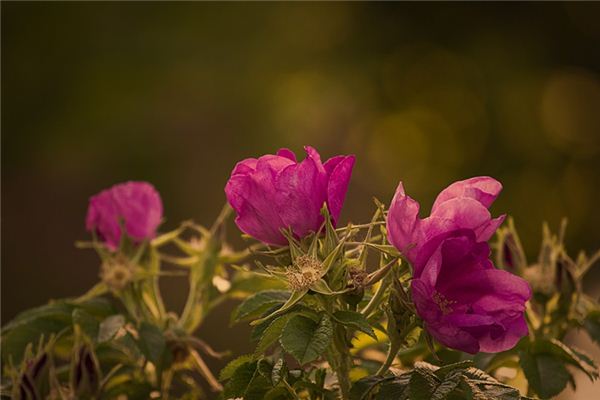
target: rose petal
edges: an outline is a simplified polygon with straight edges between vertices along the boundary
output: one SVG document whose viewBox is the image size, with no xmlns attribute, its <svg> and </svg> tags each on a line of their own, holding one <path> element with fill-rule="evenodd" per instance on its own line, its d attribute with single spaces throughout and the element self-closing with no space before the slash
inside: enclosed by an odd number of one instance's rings
<svg viewBox="0 0 600 400">
<path fill-rule="evenodd" d="M 420 221 L 418 217 L 419 209 L 419 204 L 414 200 L 405 194 L 402 182 L 400 182 L 393 198 L 388 212 L 387 221 L 388 239 L 397 249 L 410 259 L 412 258 L 410 252 L 410 247 L 415 245 L 421 239 L 419 236 L 419 227 Z"/>
<path fill-rule="evenodd" d="M 436 209 L 444 202 L 457 197 L 464 197 L 471 198 L 477 201 L 487 208 L 490 206 L 497 197 L 502 189 L 502 184 L 493 178 L 485 176 L 476 177 L 461 181 L 455 182 L 450 185 L 439 194 L 436 199 L 432 208 L 432 213 L 435 213 Z"/>
<path fill-rule="evenodd" d="M 324 166 L 328 174 L 327 199 L 328 208 L 333 220 L 333 224 L 335 225 L 339 218 L 344 201 L 348 188 L 355 160 L 355 156 L 339 156 L 327 161 Z M 330 170 L 335 163 L 335 165 L 331 171 Z M 331 161 L 335 159 L 332 163 Z"/>
</svg>

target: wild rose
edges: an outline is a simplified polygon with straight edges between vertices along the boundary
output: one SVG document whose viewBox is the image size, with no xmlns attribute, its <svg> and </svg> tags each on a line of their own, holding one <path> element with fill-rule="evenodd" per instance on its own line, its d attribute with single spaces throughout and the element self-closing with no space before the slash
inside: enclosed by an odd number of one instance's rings
<svg viewBox="0 0 600 400">
<path fill-rule="evenodd" d="M 301 162 L 297 162 L 295 154 L 288 149 L 280 149 L 276 155 L 265 155 L 257 159 L 249 158 L 237 163 L 225 188 L 228 201 L 237 214 L 235 221 L 240 230 L 253 237 L 268 244 L 284 245 L 288 242 L 280 230 L 290 228 L 295 236 L 301 238 L 312 232 L 318 231 L 323 221 L 320 209 L 326 204 L 334 224 L 339 218 L 355 160 L 354 156 L 336 156 L 322 163 L 319 153 L 313 147 L 305 146 L 307 157 Z"/>
<path fill-rule="evenodd" d="M 156 235 L 156 231 L 162 220 L 163 208 L 162 202 L 159 194 L 152 185 L 146 182 L 127 182 L 115 185 L 91 197 L 89 203 L 86 220 L 86 226 L 87 230 L 96 232 L 99 238 L 111 249 L 116 249 L 121 241 L 122 227 L 126 228 L 125 232 L 135 243 L 152 238 Z"/>
<path fill-rule="evenodd" d="M 429 217 L 422 219 L 418 216 L 419 204 L 405 194 L 403 186 L 399 185 L 389 210 L 387 224 L 389 241 L 402 252 L 414 266 L 414 278 L 411 284 L 413 300 L 418 314 L 423 319 L 426 329 L 441 343 L 451 348 L 471 353 L 482 352 L 499 352 L 512 348 L 528 331 L 524 316 L 525 304 L 531 296 L 531 291 L 526 281 L 508 272 L 496 269 L 489 259 L 490 249 L 486 242 L 502 222 L 505 216 L 493 219 L 487 209 L 501 191 L 501 184 L 490 177 L 478 177 L 452 184 L 437 197 Z"/>
<path fill-rule="evenodd" d="M 424 265 L 446 235 L 458 229 L 468 229 L 473 231 L 478 242 L 486 241 L 490 238 L 505 219 L 505 214 L 493 219 L 488 209 L 502 189 L 502 184 L 491 177 L 475 177 L 470 179 L 453 183 L 441 192 L 436 199 L 429 217 L 419 219 L 419 203 L 406 195 L 402 182 L 398 187 L 390 206 L 387 222 L 388 238 L 391 243 L 409 259 L 415 270 L 415 276 L 419 275 Z"/>
</svg>

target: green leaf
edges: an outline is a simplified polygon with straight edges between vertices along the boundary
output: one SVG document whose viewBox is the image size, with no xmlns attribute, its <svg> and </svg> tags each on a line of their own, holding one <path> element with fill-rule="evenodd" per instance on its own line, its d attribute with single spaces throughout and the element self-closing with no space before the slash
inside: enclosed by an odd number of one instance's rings
<svg viewBox="0 0 600 400">
<path fill-rule="evenodd" d="M 531 352 L 536 354 L 541 353 L 548 353 L 560 358 L 566 362 L 576 367 L 585 373 L 592 380 L 598 378 L 598 369 L 593 360 L 583 354 L 572 349 L 563 343 L 556 339 L 550 339 L 548 340 L 537 340 L 531 344 Z"/>
<path fill-rule="evenodd" d="M 589 335 L 593 341 L 600 345 L 600 310 L 596 310 L 589 313 L 584 320 L 583 325 Z"/>
<path fill-rule="evenodd" d="M 123 315 L 113 315 L 108 317 L 101 322 L 99 326 L 97 339 L 99 343 L 102 343 L 111 340 L 117 333 L 125 324 L 125 319 Z"/>
<path fill-rule="evenodd" d="M 234 322 L 256 318 L 262 314 L 268 309 L 276 305 L 285 303 L 290 296 L 290 292 L 279 290 L 268 290 L 266 291 L 259 292 L 247 298 L 236 308 L 232 314 L 231 321 Z"/>
<path fill-rule="evenodd" d="M 382 384 L 376 397 L 377 400 L 388 400 L 392 399 L 397 400 L 405 400 L 409 398 L 409 390 L 408 381 L 403 381 L 396 380 Z"/>
<path fill-rule="evenodd" d="M 246 355 L 242 355 L 231 361 L 222 369 L 219 375 L 219 380 L 224 381 L 230 379 L 238 368 L 242 365 L 249 362 L 253 361 L 253 356 L 248 354 Z"/>
<path fill-rule="evenodd" d="M 224 398 L 230 398 L 243 397 L 256 372 L 257 364 L 256 362 L 244 362 L 234 370 L 228 383 L 225 385 L 223 394 Z"/>
<path fill-rule="evenodd" d="M 47 339 L 53 334 L 57 333 L 72 325 L 72 317 L 73 307 L 63 302 L 56 302 L 29 310 L 20 314 L 2 329 L 1 351 L 3 364 L 11 357 L 16 365 L 21 362 L 26 346 L 30 343 L 37 344 L 42 334 Z"/>
<path fill-rule="evenodd" d="M 442 400 L 446 399 L 448 395 L 456 389 L 460 382 L 461 376 L 461 370 L 455 370 L 446 375 L 446 379 L 436 387 L 431 396 L 431 400 Z"/>
<path fill-rule="evenodd" d="M 78 325 L 83 333 L 91 339 L 95 341 L 97 337 L 99 329 L 99 323 L 97 319 L 93 316 L 87 312 L 82 309 L 75 309 L 72 314 L 72 320 L 74 325 Z"/>
<path fill-rule="evenodd" d="M 290 296 L 287 300 L 281 307 L 270 314 L 266 316 L 259 319 L 255 320 L 250 323 L 252 325 L 257 325 L 275 316 L 280 315 L 287 311 L 297 303 L 305 296 L 309 289 L 304 289 L 306 290 L 296 291 L 292 292 Z"/>
<path fill-rule="evenodd" d="M 385 379 L 384 377 L 380 376 L 369 376 L 356 381 L 353 385 L 350 391 L 349 400 L 363 400 L 368 398 L 369 394 L 373 391 L 375 387 L 381 384 Z"/>
<path fill-rule="evenodd" d="M 346 325 L 365 333 L 373 338 L 377 340 L 377 337 L 373 329 L 370 325 L 368 321 L 360 312 L 341 310 L 334 313 L 333 318 L 338 322 L 344 325 Z"/>
<path fill-rule="evenodd" d="M 460 370 L 465 370 L 470 369 L 484 373 L 476 368 L 470 368 L 474 365 L 472 360 L 466 360 L 455 363 L 446 365 L 441 367 L 435 371 L 435 375 L 440 379 L 444 379 L 446 375 L 455 371 Z"/>
<path fill-rule="evenodd" d="M 424 363 L 417 363 L 414 371 L 411 376 L 409 384 L 410 392 L 410 400 L 431 400 L 431 396 L 439 381 L 432 370 L 423 366 Z"/>
<path fill-rule="evenodd" d="M 284 328 L 288 322 L 295 314 L 286 314 L 272 321 L 264 331 L 259 341 L 254 353 L 255 357 L 262 355 L 272 344 L 279 340 L 280 337 Z"/>
<path fill-rule="evenodd" d="M 528 351 L 521 351 L 519 354 L 519 361 L 530 386 L 541 398 L 550 398 L 559 394 L 566 386 L 571 376 L 565 366 L 564 361 L 550 354 L 533 354 Z"/>
<path fill-rule="evenodd" d="M 227 399 L 230 398 L 242 398 L 245 400 L 262 400 L 267 392 L 272 388 L 269 380 L 264 375 L 271 372 L 267 370 L 265 365 L 260 364 L 265 363 L 263 359 L 258 361 L 243 363 L 236 369 L 224 388 L 223 397 Z"/>
<path fill-rule="evenodd" d="M 156 326 L 142 321 L 139 331 L 139 345 L 140 349 L 146 358 L 156 366 L 160 365 L 166 345 L 165 339 L 161 330 Z"/>
<path fill-rule="evenodd" d="M 333 326 L 328 316 L 324 315 L 318 323 L 308 318 L 301 316 L 296 316 L 289 320 L 284 329 L 280 340 L 282 347 L 295 358 L 302 365 L 317 359 L 327 348 L 331 340 L 333 333 Z"/>
</svg>

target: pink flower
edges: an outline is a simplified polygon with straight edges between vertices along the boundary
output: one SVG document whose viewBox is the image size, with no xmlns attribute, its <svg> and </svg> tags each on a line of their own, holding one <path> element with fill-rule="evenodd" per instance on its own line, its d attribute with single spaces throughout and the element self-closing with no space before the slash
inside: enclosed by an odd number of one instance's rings
<svg viewBox="0 0 600 400">
<path fill-rule="evenodd" d="M 89 203 L 86 220 L 86 227 L 88 231 L 95 231 L 98 236 L 109 248 L 114 249 L 118 248 L 121 238 L 123 225 L 128 236 L 136 242 L 140 242 L 154 237 L 162 219 L 163 208 L 161 199 L 159 194 L 152 185 L 146 182 L 127 182 L 115 185 L 91 197 Z"/>
<path fill-rule="evenodd" d="M 524 316 L 525 304 L 531 296 L 531 289 L 526 281 L 508 272 L 496 269 L 489 259 L 490 251 L 487 241 L 502 222 L 505 217 L 492 218 L 487 209 L 501 191 L 501 184 L 490 177 L 478 177 L 454 183 L 440 193 L 435 202 L 430 216 L 421 220 L 418 215 L 419 204 L 405 194 L 403 186 L 399 185 L 389 210 L 387 224 L 389 241 L 413 264 L 414 278 L 411 284 L 412 296 L 418 314 L 423 320 L 426 328 L 436 340 L 448 347 L 470 353 L 485 352 L 499 352 L 512 348 L 528 331 Z"/>
<path fill-rule="evenodd" d="M 424 265 L 443 239 L 444 235 L 458 229 L 468 229 L 473 231 L 478 242 L 486 241 L 490 238 L 505 219 L 505 214 L 493 219 L 488 209 L 502 189 L 501 183 L 490 177 L 475 177 L 470 179 L 453 183 L 441 192 L 435 200 L 430 216 L 423 219 L 419 218 L 419 203 L 406 195 L 402 183 L 400 183 L 390 206 L 387 223 L 389 241 L 410 260 L 415 270 L 415 276 L 419 275 Z"/>
<path fill-rule="evenodd" d="M 268 244 L 283 245 L 288 243 L 280 230 L 290 228 L 295 235 L 300 238 L 319 230 L 323 220 L 320 210 L 326 203 L 335 225 L 339 217 L 347 190 L 355 159 L 354 156 L 336 156 L 322 163 L 318 152 L 310 146 L 306 146 L 307 157 L 301 162 L 297 162 L 295 154 L 287 149 L 280 149 L 276 155 L 265 155 L 257 159 L 253 158 L 246 159 L 238 163 L 233 170 L 225 188 L 228 201 L 237 214 L 235 222 L 242 232 Z"/>
</svg>

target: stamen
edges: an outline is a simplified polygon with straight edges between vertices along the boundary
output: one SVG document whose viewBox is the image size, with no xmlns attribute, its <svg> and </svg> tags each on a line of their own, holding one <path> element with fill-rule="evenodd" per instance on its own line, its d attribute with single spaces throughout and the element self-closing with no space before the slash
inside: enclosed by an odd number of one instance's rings
<svg viewBox="0 0 600 400">
<path fill-rule="evenodd" d="M 435 290 L 432 296 L 434 301 L 438 306 L 444 315 L 451 313 L 453 310 L 451 306 L 451 305 L 456 303 L 456 301 L 449 300 L 442 294 Z"/>
</svg>

